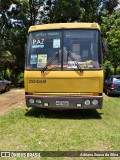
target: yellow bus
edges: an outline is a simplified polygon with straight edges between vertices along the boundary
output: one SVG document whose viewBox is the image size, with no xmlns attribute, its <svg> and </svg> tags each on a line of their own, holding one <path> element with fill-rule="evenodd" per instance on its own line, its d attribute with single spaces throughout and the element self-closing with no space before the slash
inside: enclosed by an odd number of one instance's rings
<svg viewBox="0 0 120 160">
<path fill-rule="evenodd" d="M 46 24 L 31 26 L 28 32 L 28 39 L 26 47 L 26 59 L 24 76 L 25 86 L 25 95 L 26 103 L 27 107 L 32 107 L 52 109 L 101 109 L 103 101 L 103 72 L 102 47 L 100 29 L 99 25 L 96 23 L 56 23 L 54 24 Z"/>
</svg>

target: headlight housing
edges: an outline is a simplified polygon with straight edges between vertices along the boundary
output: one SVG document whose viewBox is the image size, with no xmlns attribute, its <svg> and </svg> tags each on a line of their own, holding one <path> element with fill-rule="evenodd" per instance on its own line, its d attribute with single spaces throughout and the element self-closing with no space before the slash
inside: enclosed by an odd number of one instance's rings
<svg viewBox="0 0 120 160">
<path fill-rule="evenodd" d="M 90 106 L 90 99 L 89 101 L 88 99 L 84 101 L 84 104 L 88 106 L 89 104 Z"/>
<path fill-rule="evenodd" d="M 97 105 L 98 104 L 98 100 L 94 99 L 93 101 L 92 99 L 92 103 L 93 105 Z"/>
<path fill-rule="evenodd" d="M 32 98 L 30 98 L 29 101 L 30 104 L 34 104 L 35 102 L 36 101 Z"/>
</svg>

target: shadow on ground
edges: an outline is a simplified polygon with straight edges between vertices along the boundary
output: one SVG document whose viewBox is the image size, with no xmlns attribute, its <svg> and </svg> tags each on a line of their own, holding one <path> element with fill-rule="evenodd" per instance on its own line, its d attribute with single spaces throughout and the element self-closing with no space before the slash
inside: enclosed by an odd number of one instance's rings
<svg viewBox="0 0 120 160">
<path fill-rule="evenodd" d="M 100 113 L 96 110 L 86 110 L 88 109 L 84 110 L 61 110 L 63 111 L 59 110 L 55 110 L 41 109 L 34 108 L 30 109 L 30 110 L 26 112 L 25 116 L 29 117 L 44 118 L 49 118 L 64 119 L 102 119 L 101 115 L 104 113 Z"/>
</svg>

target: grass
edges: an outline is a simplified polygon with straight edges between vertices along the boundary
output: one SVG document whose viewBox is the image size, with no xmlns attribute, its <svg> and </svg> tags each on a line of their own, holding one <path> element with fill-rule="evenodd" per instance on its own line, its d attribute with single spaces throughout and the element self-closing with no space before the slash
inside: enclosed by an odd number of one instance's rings
<svg viewBox="0 0 120 160">
<path fill-rule="evenodd" d="M 104 105 L 102 110 L 96 110 L 98 111 L 93 110 L 61 111 L 42 110 L 32 109 L 28 109 L 24 106 L 18 108 L 13 110 L 9 113 L 0 117 L 0 127 L 1 125 L 0 134 L 0 150 L 5 151 L 9 150 L 14 151 L 83 151 L 81 150 L 90 151 L 107 151 L 120 150 L 120 98 L 110 97 L 104 99 Z M 71 159 L 69 158 L 56 158 L 59 159 Z M 105 157 L 100 159 L 110 159 Z M 88 159 L 93 159 L 92 157 Z M 94 159 L 99 159 L 98 157 Z M 73 158 L 76 159 L 78 158 Z M 82 158 L 85 159 L 87 158 Z"/>
</svg>

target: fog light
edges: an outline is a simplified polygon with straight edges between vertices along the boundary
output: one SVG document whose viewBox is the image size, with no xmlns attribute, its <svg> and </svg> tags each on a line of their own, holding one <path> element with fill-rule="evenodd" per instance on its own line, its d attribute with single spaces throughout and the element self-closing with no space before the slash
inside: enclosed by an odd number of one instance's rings
<svg viewBox="0 0 120 160">
<path fill-rule="evenodd" d="M 29 103 L 33 104 L 35 101 L 35 100 L 31 98 L 30 100 L 29 98 Z"/>
<path fill-rule="evenodd" d="M 37 103 L 41 104 L 41 100 L 37 99 L 36 98 L 36 103 Z"/>
<path fill-rule="evenodd" d="M 97 105 L 98 104 L 98 100 L 94 99 L 92 102 L 93 105 Z"/>
<path fill-rule="evenodd" d="M 79 104 L 77 104 L 77 107 L 81 107 L 82 106 L 79 102 Z"/>
<path fill-rule="evenodd" d="M 90 100 L 85 100 L 84 104 L 85 102 L 85 105 L 90 105 Z"/>
<path fill-rule="evenodd" d="M 44 103 L 44 107 L 45 105 L 46 107 L 50 105 L 48 103 Z"/>
</svg>

